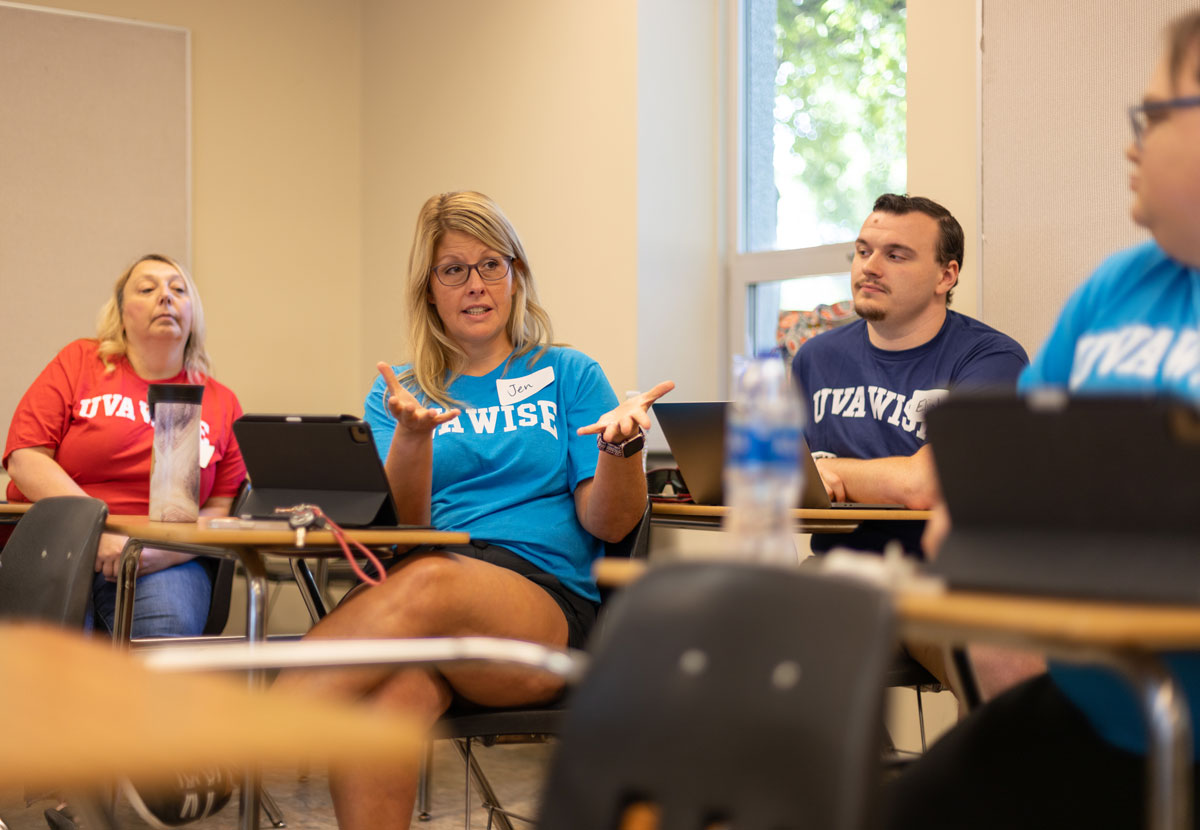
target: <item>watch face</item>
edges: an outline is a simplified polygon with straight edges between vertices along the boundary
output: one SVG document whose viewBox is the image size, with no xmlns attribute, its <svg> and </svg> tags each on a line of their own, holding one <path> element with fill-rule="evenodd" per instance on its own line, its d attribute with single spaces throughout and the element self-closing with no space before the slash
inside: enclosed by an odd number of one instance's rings
<svg viewBox="0 0 1200 830">
<path fill-rule="evenodd" d="M 622 444 L 623 450 L 623 456 L 628 457 L 636 453 L 641 450 L 644 444 L 644 434 L 640 434 Z"/>
</svg>

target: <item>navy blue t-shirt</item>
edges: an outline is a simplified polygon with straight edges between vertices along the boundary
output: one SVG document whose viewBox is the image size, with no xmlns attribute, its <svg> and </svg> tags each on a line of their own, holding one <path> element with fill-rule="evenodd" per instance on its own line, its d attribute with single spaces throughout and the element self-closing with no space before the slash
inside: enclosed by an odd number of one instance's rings
<svg viewBox="0 0 1200 830">
<path fill-rule="evenodd" d="M 954 388 L 1014 388 L 1017 377 L 1029 361 L 1024 349 L 1012 338 L 976 320 L 950 310 L 942 327 L 930 341 L 912 349 L 889 351 L 870 344 L 866 322 L 861 320 L 823 333 L 804 343 L 793 360 L 793 373 L 807 406 L 806 437 L 815 457 L 877 458 L 914 455 L 926 442 L 925 412 Z M 836 545 L 862 550 L 881 550 L 889 539 L 900 539 L 906 551 L 919 554 L 923 522 L 865 522 L 852 534 L 813 534 L 812 550 L 822 552 Z"/>
</svg>

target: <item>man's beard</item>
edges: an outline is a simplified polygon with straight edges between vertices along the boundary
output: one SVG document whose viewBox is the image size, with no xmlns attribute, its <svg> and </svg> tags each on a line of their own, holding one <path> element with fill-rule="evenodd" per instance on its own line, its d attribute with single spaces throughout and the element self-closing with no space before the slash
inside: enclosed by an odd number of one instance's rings
<svg viewBox="0 0 1200 830">
<path fill-rule="evenodd" d="M 854 310 L 859 317 L 870 322 L 878 322 L 886 319 L 886 310 L 875 306 L 865 307 L 855 300 L 853 306 Z"/>
</svg>

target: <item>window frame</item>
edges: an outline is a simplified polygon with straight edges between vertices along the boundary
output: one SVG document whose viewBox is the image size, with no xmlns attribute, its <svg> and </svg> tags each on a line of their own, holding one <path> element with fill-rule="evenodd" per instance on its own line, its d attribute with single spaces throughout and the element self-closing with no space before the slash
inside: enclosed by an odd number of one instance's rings
<svg viewBox="0 0 1200 830">
<path fill-rule="evenodd" d="M 854 241 L 796 249 L 747 252 L 745 223 L 747 178 L 745 149 L 747 141 L 744 104 L 746 96 L 745 43 L 747 0 L 728 0 L 725 51 L 725 151 L 726 187 L 725 238 L 731 243 L 726 246 L 725 269 L 727 289 L 725 319 L 727 359 L 752 352 L 761 332 L 770 330 L 772 341 L 778 324 L 777 311 L 767 315 L 763 308 L 778 309 L 779 281 L 848 272 L 854 255 Z M 722 380 L 722 393 L 727 392 L 728 377 Z"/>
</svg>

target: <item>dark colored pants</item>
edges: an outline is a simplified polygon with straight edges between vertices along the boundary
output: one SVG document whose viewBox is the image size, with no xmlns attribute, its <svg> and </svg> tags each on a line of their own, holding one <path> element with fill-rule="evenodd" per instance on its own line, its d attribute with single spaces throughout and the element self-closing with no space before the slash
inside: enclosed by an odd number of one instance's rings
<svg viewBox="0 0 1200 830">
<path fill-rule="evenodd" d="M 1134 829 L 1144 827 L 1146 810 L 1146 769 L 1142 758 L 1117 749 L 1099 737 L 1079 710 L 1060 691 L 1047 674 L 1018 685 L 972 713 L 935 744 L 927 753 L 884 787 L 881 826 L 893 830 L 902 828 L 970 830 L 1096 828 Z"/>
</svg>

